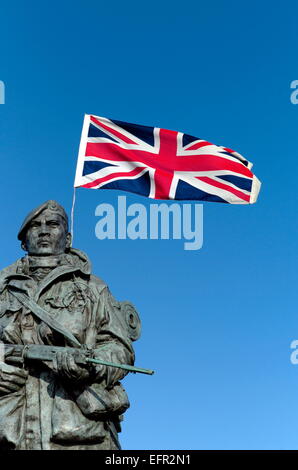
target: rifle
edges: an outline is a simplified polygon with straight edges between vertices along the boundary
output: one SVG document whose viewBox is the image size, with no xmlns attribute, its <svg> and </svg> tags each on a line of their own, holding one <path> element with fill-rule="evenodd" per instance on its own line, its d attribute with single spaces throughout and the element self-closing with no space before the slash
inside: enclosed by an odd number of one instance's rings
<svg viewBox="0 0 298 470">
<path fill-rule="evenodd" d="M 141 373 L 149 375 L 153 375 L 155 371 L 124 364 L 114 363 L 101 360 L 96 356 L 101 354 L 103 349 L 80 348 L 64 347 L 44 345 L 28 344 L 30 345 L 4 344 L 0 344 L 4 349 L 4 358 L 8 358 L 9 362 L 22 363 L 28 360 L 52 361 L 58 351 L 71 353 L 75 361 L 79 365 L 85 365 L 88 363 L 98 364 L 123 369 L 130 372 L 137 373 Z"/>
</svg>

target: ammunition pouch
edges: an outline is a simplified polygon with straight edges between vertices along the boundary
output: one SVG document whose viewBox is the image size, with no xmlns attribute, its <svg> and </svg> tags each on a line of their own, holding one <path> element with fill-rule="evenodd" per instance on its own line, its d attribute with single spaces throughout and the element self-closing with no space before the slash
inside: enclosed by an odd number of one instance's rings
<svg viewBox="0 0 298 470">
<path fill-rule="evenodd" d="M 78 390 L 71 392 L 77 404 L 84 416 L 90 419 L 108 419 L 124 413 L 130 405 L 127 394 L 121 384 L 118 382 L 109 390 L 105 389 L 101 384 L 94 384 L 91 386 L 84 387 L 83 390 Z"/>
</svg>

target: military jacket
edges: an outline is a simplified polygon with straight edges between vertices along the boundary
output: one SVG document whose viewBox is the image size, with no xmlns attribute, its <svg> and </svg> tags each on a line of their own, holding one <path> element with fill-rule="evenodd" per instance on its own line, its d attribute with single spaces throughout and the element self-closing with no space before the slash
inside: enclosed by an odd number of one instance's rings
<svg viewBox="0 0 298 470">
<path fill-rule="evenodd" d="M 114 299 L 105 283 L 90 272 L 90 264 L 86 255 L 78 250 L 72 249 L 62 257 L 60 263 L 38 282 L 30 273 L 27 256 L 0 272 L 0 341 L 9 344 L 42 344 L 60 346 L 72 346 L 65 337 L 50 328 L 11 294 L 10 286 L 17 286 L 58 321 L 84 346 L 102 349 L 101 358 L 106 361 L 127 364 L 134 364 L 134 354 L 131 342 L 138 327 L 137 313 L 130 306 L 130 315 L 125 315 L 122 304 Z M 89 381 L 83 384 L 71 384 L 63 382 L 53 370 L 51 364 L 39 361 L 28 366 L 29 375 L 25 385 L 18 391 L 0 397 L 0 448 L 25 449 L 119 449 L 117 434 L 119 430 L 119 417 L 129 406 L 128 398 L 119 381 L 127 374 L 121 369 L 102 366 L 93 366 Z"/>
</svg>

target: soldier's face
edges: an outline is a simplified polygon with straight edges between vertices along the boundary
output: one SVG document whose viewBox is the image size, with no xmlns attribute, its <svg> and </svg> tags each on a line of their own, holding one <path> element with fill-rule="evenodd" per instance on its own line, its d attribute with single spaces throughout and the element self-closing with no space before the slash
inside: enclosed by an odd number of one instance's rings
<svg viewBox="0 0 298 470">
<path fill-rule="evenodd" d="M 67 233 L 64 222 L 61 216 L 49 210 L 45 210 L 38 216 L 33 219 L 32 220 L 26 234 L 24 242 L 22 244 L 23 249 L 28 252 L 29 255 L 55 255 L 64 253 L 66 249 L 70 247 L 71 237 L 69 233 Z"/>
</svg>

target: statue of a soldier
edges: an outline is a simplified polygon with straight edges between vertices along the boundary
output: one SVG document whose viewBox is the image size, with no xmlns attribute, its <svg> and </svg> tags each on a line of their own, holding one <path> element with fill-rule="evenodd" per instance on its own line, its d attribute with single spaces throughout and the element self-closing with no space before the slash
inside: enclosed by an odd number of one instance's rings
<svg viewBox="0 0 298 470">
<path fill-rule="evenodd" d="M 134 354 L 131 342 L 138 338 L 140 325 L 137 313 L 131 304 L 115 301 L 104 282 L 91 274 L 88 258 L 83 252 L 71 248 L 71 236 L 68 232 L 68 218 L 63 208 L 56 201 L 48 201 L 32 211 L 23 222 L 18 237 L 27 255 L 0 272 L 0 345 L 22 345 L 23 351 L 33 345 L 45 345 L 59 348 L 52 361 L 35 360 L 23 361 L 24 357 L 5 357 L 0 364 L 0 450 L 7 449 L 72 449 L 120 449 L 118 434 L 123 413 L 129 406 L 128 398 L 120 382 L 127 372 L 119 368 L 89 363 L 77 364 L 70 348 L 96 348 L 101 351 L 100 358 L 105 361 L 123 364 L 134 364 Z"/>
</svg>

